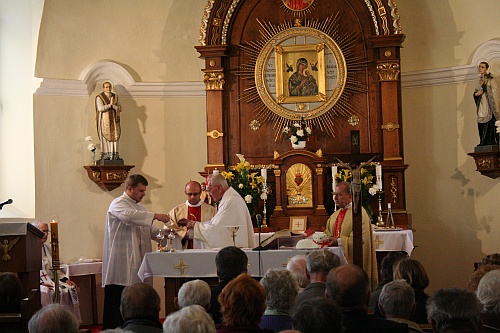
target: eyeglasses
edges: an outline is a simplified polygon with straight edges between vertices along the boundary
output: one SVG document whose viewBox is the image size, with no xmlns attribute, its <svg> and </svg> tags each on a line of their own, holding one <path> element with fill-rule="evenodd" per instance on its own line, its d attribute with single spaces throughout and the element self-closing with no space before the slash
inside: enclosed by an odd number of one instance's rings
<svg viewBox="0 0 500 333">
<path fill-rule="evenodd" d="M 210 186 L 205 189 L 209 192 L 216 188 L 220 186 L 221 185 L 212 185 L 214 186 Z"/>
</svg>

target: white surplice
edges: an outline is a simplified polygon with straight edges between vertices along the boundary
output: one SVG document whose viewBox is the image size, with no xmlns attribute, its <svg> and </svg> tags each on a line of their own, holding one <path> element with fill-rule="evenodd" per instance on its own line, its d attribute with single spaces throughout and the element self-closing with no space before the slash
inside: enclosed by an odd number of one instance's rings
<svg viewBox="0 0 500 333">
<path fill-rule="evenodd" d="M 142 282 L 137 275 L 145 253 L 152 251 L 151 240 L 157 241 L 156 236 L 160 228 L 152 225 L 154 213 L 146 211 L 145 207 L 131 199 L 125 192 L 123 195 L 113 200 L 107 212 L 103 251 L 102 282 L 103 286 L 112 284 L 116 285 L 129 286 L 136 283 Z"/>
<path fill-rule="evenodd" d="M 250 248 L 256 246 L 253 227 L 250 215 L 246 203 L 239 193 L 230 187 L 224 193 L 219 204 L 217 213 L 211 220 L 194 224 L 194 248 L 210 249 L 211 248 L 221 248 L 233 245 L 232 233 L 228 230 L 227 226 L 239 226 L 239 230 L 236 233 L 235 242 L 237 247 Z"/>
</svg>

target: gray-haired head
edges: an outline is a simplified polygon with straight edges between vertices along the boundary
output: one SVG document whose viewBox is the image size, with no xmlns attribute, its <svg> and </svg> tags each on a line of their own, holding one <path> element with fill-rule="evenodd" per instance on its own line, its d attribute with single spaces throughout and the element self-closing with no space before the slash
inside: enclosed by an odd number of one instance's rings
<svg viewBox="0 0 500 333">
<path fill-rule="evenodd" d="M 229 187 L 226 179 L 220 174 L 211 174 L 208 178 L 209 186 L 218 186 L 218 185 L 222 186 L 222 189 L 227 190 Z"/>
<path fill-rule="evenodd" d="M 415 296 L 413 288 L 404 279 L 392 281 L 384 286 L 379 296 L 379 305 L 387 318 L 395 318 L 410 319 L 415 307 Z"/>
<path fill-rule="evenodd" d="M 283 310 L 289 310 L 294 305 L 296 297 L 298 294 L 299 287 L 291 272 L 285 269 L 269 269 L 260 281 L 260 283 L 266 291 L 266 304 L 267 308 Z"/>
<path fill-rule="evenodd" d="M 477 294 L 478 300 L 482 303 L 484 312 L 496 314 L 497 316 L 500 315 L 500 269 L 496 269 L 489 272 L 484 275 L 480 281 L 478 287 Z"/>
<path fill-rule="evenodd" d="M 481 305 L 474 293 L 464 290 L 455 288 L 449 289 L 439 289 L 434 295 L 430 297 L 427 303 L 427 316 L 435 332 L 441 333 L 456 330 L 460 330 L 460 332 L 478 332 L 481 326 L 480 316 L 481 310 Z"/>
<path fill-rule="evenodd" d="M 306 271 L 306 265 L 307 255 L 297 255 L 292 257 L 288 263 L 286 268 L 292 273 L 292 275 L 296 280 L 300 288 L 304 288 L 308 285 L 310 281 Z"/>
<path fill-rule="evenodd" d="M 181 309 L 194 304 L 199 305 L 203 307 L 207 307 L 210 303 L 211 295 L 211 289 L 207 282 L 198 279 L 196 280 L 188 281 L 182 285 L 178 292 L 178 305 L 179 309 Z"/>
<path fill-rule="evenodd" d="M 204 308 L 198 305 L 191 305 L 168 315 L 163 324 L 163 328 L 164 332 L 175 333 L 215 333 L 216 331 L 214 322 L 209 314 L 205 310 Z"/>
<path fill-rule="evenodd" d="M 30 333 L 77 333 L 79 330 L 79 325 L 77 319 L 74 314 L 69 311 L 65 306 L 58 304 L 50 304 L 41 309 L 33 315 L 28 324 L 28 329 Z"/>
<path fill-rule="evenodd" d="M 332 269 L 336 267 L 340 266 L 340 258 L 335 254 L 326 249 L 322 249 L 320 250 L 314 251 L 308 254 L 306 261 L 306 267 L 309 274 L 316 273 L 322 273 L 326 276 L 330 271 Z"/>
</svg>

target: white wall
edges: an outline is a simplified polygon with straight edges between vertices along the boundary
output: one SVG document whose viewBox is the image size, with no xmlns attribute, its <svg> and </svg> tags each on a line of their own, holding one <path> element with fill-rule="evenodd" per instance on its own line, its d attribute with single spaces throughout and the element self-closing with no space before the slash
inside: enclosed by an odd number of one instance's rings
<svg viewBox="0 0 500 333">
<path fill-rule="evenodd" d="M 0 218 L 34 218 L 35 210 L 33 124 L 32 112 L 33 108 L 32 96 L 40 81 L 33 76 L 39 27 L 43 5 L 43 0 L 19 0 L 15 1 L 1 0 L 0 5 L 0 147 L 0 202 L 10 198 L 14 200 L 13 204 L 5 206 L 0 212 Z"/>
</svg>

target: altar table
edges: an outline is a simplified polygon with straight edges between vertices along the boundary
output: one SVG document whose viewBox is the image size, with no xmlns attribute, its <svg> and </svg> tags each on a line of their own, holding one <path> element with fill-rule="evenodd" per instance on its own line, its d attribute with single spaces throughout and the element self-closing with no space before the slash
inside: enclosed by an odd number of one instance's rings
<svg viewBox="0 0 500 333">
<path fill-rule="evenodd" d="M 96 275 L 102 274 L 102 262 L 89 262 L 87 263 L 73 263 L 66 265 L 70 279 L 78 285 L 79 292 L 78 293 L 80 305 L 80 310 L 82 317 L 82 325 L 89 325 L 91 324 L 96 325 L 100 322 L 99 317 L 99 313 L 102 313 L 103 293 L 101 288 L 97 288 Z M 87 310 L 91 308 L 91 313 Z M 101 309 L 97 306 L 100 305 Z"/>
<path fill-rule="evenodd" d="M 160 253 L 155 252 L 147 253 L 141 264 L 138 275 L 144 281 L 146 278 L 154 276 L 175 278 L 176 277 L 190 278 L 209 277 L 216 277 L 215 257 L 218 252 L 217 250 L 209 250 L 193 249 L 168 253 L 164 252 Z M 260 277 L 264 275 L 268 269 L 275 268 L 285 268 L 290 258 L 299 254 L 304 254 L 306 255 L 315 249 L 300 250 L 294 249 L 287 249 L 260 251 L 253 251 L 250 249 L 243 249 L 248 258 L 248 274 L 256 277 Z M 327 249 L 336 254 L 340 257 L 341 264 L 345 264 L 346 260 L 342 250 L 338 247 L 330 247 Z"/>
<path fill-rule="evenodd" d="M 216 274 L 215 257 L 218 251 L 216 250 L 198 250 L 194 249 L 167 253 L 160 253 L 152 252 L 146 254 L 142 262 L 138 275 L 143 281 L 148 278 L 153 277 L 164 277 L 165 283 L 165 316 L 176 310 L 173 303 L 173 298 L 177 296 L 178 291 L 184 282 L 198 278 L 204 280 L 212 287 L 218 285 L 218 279 Z M 260 277 L 264 275 L 269 268 L 285 268 L 290 258 L 299 254 L 307 254 L 317 249 L 298 250 L 294 249 L 285 249 L 261 251 L 253 251 L 250 249 L 243 249 L 248 258 L 248 273 L 255 277 Z M 329 247 L 328 250 L 340 256 L 341 264 L 346 264 L 346 260 L 341 248 L 337 247 Z"/>
</svg>

